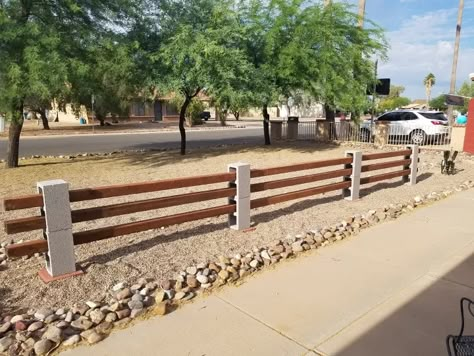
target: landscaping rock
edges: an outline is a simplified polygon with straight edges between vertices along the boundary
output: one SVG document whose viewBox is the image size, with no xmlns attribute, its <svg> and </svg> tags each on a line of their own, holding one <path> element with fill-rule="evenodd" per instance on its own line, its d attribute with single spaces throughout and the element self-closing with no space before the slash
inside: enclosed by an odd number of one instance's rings
<svg viewBox="0 0 474 356">
<path fill-rule="evenodd" d="M 53 348 L 54 344 L 51 340 L 47 339 L 44 339 L 39 341 L 34 344 L 34 350 L 36 355 L 45 355 Z"/>
<path fill-rule="evenodd" d="M 44 321 L 46 318 L 54 313 L 51 309 L 45 308 L 41 308 L 43 309 L 39 309 L 34 315 L 34 316 L 36 319 Z"/>
<path fill-rule="evenodd" d="M 209 280 L 207 276 L 201 275 L 197 275 L 197 278 L 196 276 L 197 281 L 201 284 L 207 284 Z"/>
<path fill-rule="evenodd" d="M 15 324 L 16 322 L 24 320 L 24 319 L 23 315 L 16 315 L 12 317 L 10 321 L 10 323 Z"/>
<path fill-rule="evenodd" d="M 263 250 L 260 254 L 261 257 L 267 260 L 271 260 L 271 258 L 267 251 L 265 250 Z"/>
<path fill-rule="evenodd" d="M 122 310 L 116 311 L 116 314 L 119 320 L 129 317 L 131 312 L 130 309 L 124 309 Z"/>
<path fill-rule="evenodd" d="M 45 332 L 42 337 L 44 339 L 48 339 L 56 343 L 60 343 L 62 339 L 62 330 L 56 326 L 50 325 Z"/>
<path fill-rule="evenodd" d="M 102 339 L 103 341 L 104 336 L 94 331 L 87 335 L 87 337 L 85 337 L 86 341 L 90 344 L 94 344 L 100 342 Z"/>
<path fill-rule="evenodd" d="M 101 311 L 99 309 L 95 309 L 90 313 L 89 317 L 92 322 L 96 324 L 100 324 L 105 318 L 105 314 Z"/>
<path fill-rule="evenodd" d="M 138 317 L 144 314 L 145 313 L 145 309 L 141 308 L 143 309 L 132 309 L 130 315 L 131 318 L 133 319 Z"/>
<path fill-rule="evenodd" d="M 50 324 L 55 321 L 59 319 L 59 316 L 55 314 L 51 314 L 53 315 L 50 315 L 44 319 L 44 321 L 46 324 Z"/>
<path fill-rule="evenodd" d="M 187 294 L 183 292 L 179 292 L 174 296 L 174 300 L 177 300 L 178 301 L 183 299 L 186 295 Z"/>
<path fill-rule="evenodd" d="M 106 321 L 98 325 L 95 329 L 99 334 L 106 334 L 110 332 L 112 330 L 113 326 L 111 322 L 108 322 Z"/>
<path fill-rule="evenodd" d="M 168 303 L 166 302 L 161 302 L 157 304 L 154 309 L 154 313 L 158 315 L 164 315 L 168 313 Z"/>
<path fill-rule="evenodd" d="M 221 270 L 218 274 L 218 275 L 222 280 L 226 281 L 229 277 L 229 272 L 226 270 Z"/>
<path fill-rule="evenodd" d="M 116 299 L 119 300 L 123 300 L 132 296 L 131 290 L 128 288 L 124 288 L 123 290 L 119 291 L 116 295 Z"/>
<path fill-rule="evenodd" d="M 22 331 L 26 330 L 28 326 L 26 322 L 24 321 L 17 321 L 15 324 L 15 331 Z"/>
<path fill-rule="evenodd" d="M 118 318 L 116 313 L 115 312 L 111 312 L 106 315 L 105 320 L 107 322 L 115 322 Z"/>
<path fill-rule="evenodd" d="M 82 316 L 77 319 L 71 322 L 71 326 L 76 329 L 81 330 L 86 330 L 90 329 L 93 325 L 93 321 L 92 323 L 88 318 Z"/>
<path fill-rule="evenodd" d="M 112 291 L 117 292 L 125 288 L 126 286 L 127 288 L 127 284 L 124 282 L 122 282 L 117 284 L 112 287 Z"/>
<path fill-rule="evenodd" d="M 62 344 L 64 346 L 71 346 L 77 344 L 81 339 L 80 335 L 72 335 L 72 336 L 65 340 Z"/>
<path fill-rule="evenodd" d="M 32 332 L 36 331 L 40 329 L 44 326 L 43 322 L 39 321 L 38 321 L 31 323 L 27 330 L 28 332 Z"/>
<path fill-rule="evenodd" d="M 12 323 L 8 321 L 6 322 L 0 326 L 0 335 L 4 334 L 5 333 L 11 329 L 12 325 Z"/>
<path fill-rule="evenodd" d="M 197 268 L 193 266 L 189 267 L 186 270 L 187 273 L 191 275 L 196 275 L 197 271 Z"/>
<path fill-rule="evenodd" d="M 0 339 L 0 353 L 7 352 L 10 347 L 14 342 L 14 340 L 12 337 L 8 337 L 8 336 Z"/>
<path fill-rule="evenodd" d="M 186 279 L 186 282 L 189 287 L 194 288 L 198 288 L 200 284 L 197 279 L 194 275 L 188 275 Z"/>
<path fill-rule="evenodd" d="M 259 265 L 259 261 L 255 259 L 253 260 L 248 264 L 253 268 L 257 268 Z"/>
<path fill-rule="evenodd" d="M 143 302 L 135 300 L 135 301 L 133 300 L 129 302 L 128 305 L 131 310 L 136 309 L 143 309 Z"/>
</svg>

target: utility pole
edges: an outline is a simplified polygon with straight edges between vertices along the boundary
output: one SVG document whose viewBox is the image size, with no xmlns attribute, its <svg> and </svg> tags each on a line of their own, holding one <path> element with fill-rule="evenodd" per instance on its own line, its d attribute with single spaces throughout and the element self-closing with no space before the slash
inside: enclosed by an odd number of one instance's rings
<svg viewBox="0 0 474 356">
<path fill-rule="evenodd" d="M 464 5 L 464 0 L 460 0 L 459 3 L 458 15 L 457 20 L 456 33 L 454 49 L 454 54 L 452 68 L 451 77 L 450 90 L 449 94 L 455 94 L 456 82 L 456 76 L 458 59 L 461 30 L 462 21 Z M 448 109 L 448 119 L 450 124 L 452 124 L 454 120 L 453 115 L 453 106 L 449 104 Z"/>
<path fill-rule="evenodd" d="M 360 28 L 363 28 L 364 24 L 365 10 L 366 0 L 359 0 L 359 10 L 358 12 L 359 22 L 358 24 Z"/>
</svg>

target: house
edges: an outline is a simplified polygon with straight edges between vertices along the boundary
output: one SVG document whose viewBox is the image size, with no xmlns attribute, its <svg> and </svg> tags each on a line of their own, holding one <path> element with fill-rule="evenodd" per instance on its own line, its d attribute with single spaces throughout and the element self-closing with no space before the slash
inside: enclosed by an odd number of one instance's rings
<svg viewBox="0 0 474 356">
<path fill-rule="evenodd" d="M 172 101 L 174 97 L 174 93 L 162 96 L 158 96 L 154 101 L 136 101 L 131 104 L 128 119 L 135 121 L 139 120 L 142 121 L 148 120 L 152 121 L 173 122 L 179 122 L 179 109 Z M 206 107 L 210 108 L 211 98 L 201 92 L 197 97 L 200 100 L 205 103 Z"/>
<path fill-rule="evenodd" d="M 426 100 L 421 99 L 417 99 L 408 105 L 401 107 L 401 109 L 420 110 L 424 110 L 429 109 L 429 105 L 427 104 Z"/>
</svg>

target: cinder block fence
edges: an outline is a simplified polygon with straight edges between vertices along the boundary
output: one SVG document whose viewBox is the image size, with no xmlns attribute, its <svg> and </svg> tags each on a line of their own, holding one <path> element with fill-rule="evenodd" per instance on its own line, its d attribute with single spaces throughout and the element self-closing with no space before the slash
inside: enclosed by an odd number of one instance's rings
<svg viewBox="0 0 474 356">
<path fill-rule="evenodd" d="M 60 180 L 41 182 L 37 184 L 38 194 L 4 199 L 2 206 L 5 211 L 39 208 L 39 215 L 3 221 L 6 234 L 13 234 L 42 229 L 42 238 L 8 246 L 7 253 L 9 257 L 19 257 L 46 252 L 46 267 L 39 273 L 43 280 L 48 281 L 73 275 L 78 273 L 74 256 L 74 246 L 148 230 L 228 214 L 229 228 L 243 230 L 250 228 L 251 210 L 266 206 L 334 191 L 341 191 L 341 199 L 352 200 L 358 199 L 361 186 L 400 177 L 408 184 L 416 184 L 419 147 L 410 145 L 405 150 L 368 154 L 358 151 L 347 151 L 345 157 L 262 169 L 251 169 L 249 164 L 240 162 L 228 165 L 228 172 L 216 174 L 130 184 L 70 190 L 67 182 Z M 72 227 L 76 223 L 200 202 L 209 201 L 218 199 L 227 199 L 225 204 L 218 206 L 128 223 L 75 232 Z M 156 198 L 75 210 L 71 210 L 70 203 L 191 187 L 200 187 L 218 183 L 228 183 L 227 187 Z M 339 178 L 341 181 L 275 195 L 252 199 L 252 193 L 312 183 L 319 183 L 326 180 Z M 322 172 L 281 179 L 269 179 L 263 182 L 255 182 L 255 178 L 272 177 L 277 175 L 324 168 Z M 391 169 L 396 170 L 381 174 L 376 171 Z"/>
</svg>

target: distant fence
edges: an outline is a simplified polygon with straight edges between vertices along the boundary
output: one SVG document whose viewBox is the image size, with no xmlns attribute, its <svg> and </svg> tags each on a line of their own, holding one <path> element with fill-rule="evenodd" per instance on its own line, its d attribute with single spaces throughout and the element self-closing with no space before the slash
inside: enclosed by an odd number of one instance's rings
<svg viewBox="0 0 474 356">
<path fill-rule="evenodd" d="M 380 145 L 397 145 L 416 144 L 427 148 L 444 149 L 448 149 L 452 146 L 461 146 L 463 145 L 452 141 L 453 133 L 453 127 L 432 124 L 418 125 L 411 125 L 410 123 L 396 124 L 374 124 L 372 128 L 368 125 L 360 125 L 350 121 L 330 122 L 320 120 L 309 122 L 284 122 L 272 121 L 272 135 L 274 139 L 293 140 L 313 140 L 319 142 L 329 142 L 333 141 L 342 142 L 374 143 Z"/>
<path fill-rule="evenodd" d="M 70 190 L 68 184 L 61 180 L 38 182 L 38 194 L 3 199 L 2 207 L 6 211 L 40 208 L 40 215 L 3 221 L 6 234 L 13 234 L 37 230 L 43 230 L 43 238 L 7 246 L 8 257 L 18 257 L 31 255 L 35 253 L 47 252 L 46 262 L 46 270 L 50 278 L 60 278 L 74 273 L 76 269 L 73 246 L 129 234 L 227 214 L 230 227 L 239 230 L 250 228 L 250 210 L 257 208 L 334 191 L 341 191 L 343 197 L 349 200 L 358 199 L 361 185 L 402 177 L 406 183 L 416 184 L 418 156 L 419 148 L 411 145 L 409 149 L 371 154 L 364 154 L 359 151 L 347 151 L 345 157 L 262 169 L 250 169 L 250 165 L 245 163 L 230 164 L 226 173 L 130 184 Z M 72 224 L 82 222 L 200 202 L 215 200 L 225 198 L 228 202 L 218 206 L 128 223 L 75 232 Z M 71 211 L 70 203 L 191 187 L 199 187 L 218 183 L 227 183 L 227 187 L 137 201 L 88 208 Z M 275 195 L 252 199 L 253 193 L 340 178 L 341 181 Z M 324 168 L 324 171 L 290 178 L 268 180 L 263 182 L 254 180 L 263 177 Z M 366 173 L 397 167 L 401 169 L 385 173 L 367 176 Z M 400 159 L 367 164 L 363 162 L 401 157 Z"/>
</svg>

